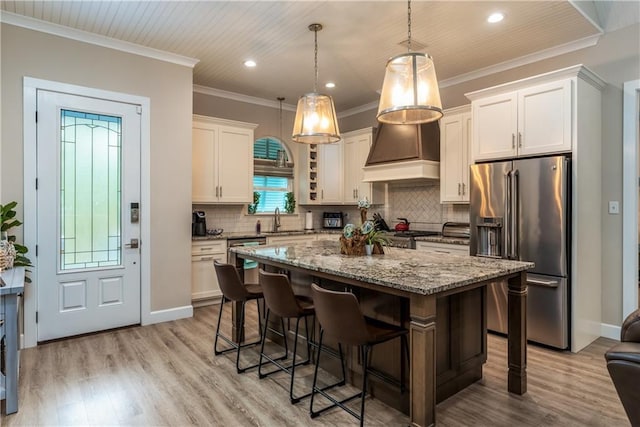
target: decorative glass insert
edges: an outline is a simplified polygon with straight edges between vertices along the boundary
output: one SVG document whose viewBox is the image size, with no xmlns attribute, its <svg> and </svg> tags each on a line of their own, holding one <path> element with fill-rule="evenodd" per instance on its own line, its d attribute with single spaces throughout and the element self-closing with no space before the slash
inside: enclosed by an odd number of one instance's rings
<svg viewBox="0 0 640 427">
<path fill-rule="evenodd" d="M 121 265 L 121 208 L 122 118 L 61 109 L 60 198 L 60 253 L 59 264 L 61 270 L 90 269 Z"/>
</svg>

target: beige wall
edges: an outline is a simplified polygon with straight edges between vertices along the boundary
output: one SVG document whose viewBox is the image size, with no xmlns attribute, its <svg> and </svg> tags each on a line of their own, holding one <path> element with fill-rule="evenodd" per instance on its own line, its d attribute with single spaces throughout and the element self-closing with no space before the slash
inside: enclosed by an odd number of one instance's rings
<svg viewBox="0 0 640 427">
<path fill-rule="evenodd" d="M 151 224 L 151 242 L 142 242 L 149 245 L 151 258 L 151 311 L 191 305 L 190 277 L 191 157 L 192 68 L 142 57 L 21 28 L 6 24 L 1 24 L 1 84 L 2 120 L 0 172 L 2 201 L 16 200 L 20 203 L 18 215 L 22 219 L 23 183 L 23 111 L 22 80 L 24 76 L 131 94 L 150 98 L 151 111 L 150 160 L 151 218 L 141 218 Z"/>
<path fill-rule="evenodd" d="M 444 109 L 470 103 L 465 93 L 582 63 L 603 78 L 607 83 L 602 95 L 602 208 L 602 259 L 602 323 L 621 326 L 622 320 L 622 216 L 607 214 L 607 203 L 611 200 L 622 201 L 622 85 L 626 81 L 639 79 L 640 73 L 640 26 L 638 24 L 604 35 L 596 46 L 460 84 L 440 89 Z M 341 130 L 346 131 L 375 125 L 376 109 L 341 119 Z"/>
</svg>

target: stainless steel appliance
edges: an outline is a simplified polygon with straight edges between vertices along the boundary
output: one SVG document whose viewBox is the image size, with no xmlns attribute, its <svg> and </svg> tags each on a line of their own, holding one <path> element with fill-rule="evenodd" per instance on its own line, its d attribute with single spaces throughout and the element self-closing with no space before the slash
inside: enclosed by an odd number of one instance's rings
<svg viewBox="0 0 640 427">
<path fill-rule="evenodd" d="M 416 244 L 415 237 L 429 236 L 434 235 L 439 235 L 440 233 L 436 231 L 431 231 L 411 230 L 409 231 L 404 231 L 393 233 L 390 232 L 388 236 L 384 236 L 389 240 L 389 246 L 392 247 L 410 249 L 416 249 Z"/>
<path fill-rule="evenodd" d="M 192 236 L 207 236 L 206 220 L 206 216 L 204 211 L 192 211 Z"/>
<path fill-rule="evenodd" d="M 568 348 L 569 338 L 569 236 L 570 224 L 569 203 L 570 159 L 563 156 L 554 156 L 474 165 L 470 166 L 470 255 L 531 261 L 535 263 L 534 269 L 528 271 L 527 324 L 529 340 L 562 349 Z M 488 287 L 487 322 L 490 330 L 507 334 L 507 282 L 494 282 Z"/>
<path fill-rule="evenodd" d="M 343 221 L 343 217 L 342 212 L 323 212 L 323 228 L 334 228 L 338 229 L 344 227 Z"/>
<path fill-rule="evenodd" d="M 227 240 L 227 248 L 242 246 L 253 246 L 266 245 L 266 237 L 261 236 L 261 237 L 255 236 L 257 237 L 242 237 L 238 238 L 230 237 Z M 243 266 L 245 283 L 258 283 L 258 263 L 250 260 L 244 260 Z M 232 263 L 236 260 L 228 250 L 228 262 Z"/>
</svg>

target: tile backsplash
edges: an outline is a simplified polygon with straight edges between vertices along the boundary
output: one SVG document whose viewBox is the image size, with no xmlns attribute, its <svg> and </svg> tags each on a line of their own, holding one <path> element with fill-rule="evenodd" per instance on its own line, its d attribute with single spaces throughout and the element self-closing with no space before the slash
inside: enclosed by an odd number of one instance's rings
<svg viewBox="0 0 640 427">
<path fill-rule="evenodd" d="M 438 182 L 425 184 L 421 183 L 389 183 L 387 193 L 387 205 L 373 206 L 369 212 L 369 218 L 375 212 L 382 214 L 388 224 L 392 229 L 398 222 L 397 217 L 407 218 L 411 224 L 411 229 L 422 230 L 440 230 L 443 223 L 448 221 L 463 222 L 469 222 L 469 210 L 468 205 L 440 204 L 439 197 L 440 186 Z M 246 205 L 193 205 L 193 209 L 206 211 L 208 229 L 222 228 L 227 232 L 248 232 L 255 231 L 258 219 L 264 232 L 273 228 L 273 215 L 260 214 L 256 215 L 246 215 Z M 322 229 L 322 212 L 333 212 L 340 211 L 345 214 L 345 223 L 351 222 L 359 225 L 359 210 L 353 206 L 299 206 L 299 214 L 281 214 L 281 230 L 296 230 L 303 229 L 305 225 L 305 213 L 310 210 L 313 214 L 314 229 Z"/>
</svg>

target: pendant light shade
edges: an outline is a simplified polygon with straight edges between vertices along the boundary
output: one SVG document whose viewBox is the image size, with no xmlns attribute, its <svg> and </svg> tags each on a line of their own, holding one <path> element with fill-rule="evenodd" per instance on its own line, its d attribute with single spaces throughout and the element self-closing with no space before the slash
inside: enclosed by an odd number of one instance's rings
<svg viewBox="0 0 640 427">
<path fill-rule="evenodd" d="M 339 132 L 337 118 L 332 98 L 327 95 L 317 93 L 318 70 L 317 59 L 317 32 L 322 29 L 322 24 L 311 24 L 308 28 L 315 33 L 315 72 L 314 91 L 301 96 L 298 101 L 292 136 L 293 140 L 298 143 L 317 144 L 334 143 L 340 141 L 341 138 Z"/>
<path fill-rule="evenodd" d="M 410 52 L 390 58 L 387 63 L 385 76 L 381 93 L 377 118 L 379 122 L 394 124 L 417 124 L 430 122 L 440 119 L 443 115 L 441 102 L 434 64 L 431 57 L 423 53 Z"/>
<path fill-rule="evenodd" d="M 411 8 L 409 0 L 408 5 L 408 40 L 409 52 L 390 58 L 387 63 L 381 94 L 377 118 L 379 122 L 391 124 L 417 124 L 426 123 L 438 120 L 443 116 L 442 107 L 434 64 L 431 56 L 423 53 L 411 52 Z"/>
<path fill-rule="evenodd" d="M 333 143 L 340 141 L 339 128 L 338 130 L 337 118 L 333 102 L 330 96 L 317 93 L 307 93 L 300 97 L 298 101 L 293 133 L 293 140 L 300 143 L 316 144 Z"/>
</svg>

